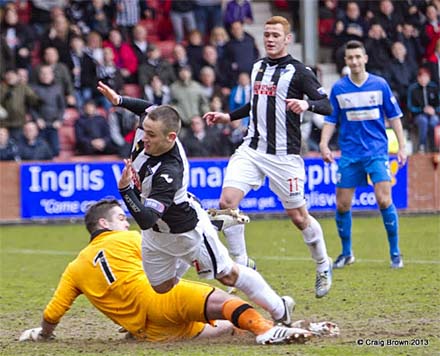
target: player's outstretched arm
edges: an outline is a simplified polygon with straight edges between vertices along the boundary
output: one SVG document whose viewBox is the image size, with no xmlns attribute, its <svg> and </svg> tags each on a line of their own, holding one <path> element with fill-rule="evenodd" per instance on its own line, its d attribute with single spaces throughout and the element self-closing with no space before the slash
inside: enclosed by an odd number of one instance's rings
<svg viewBox="0 0 440 356">
<path fill-rule="evenodd" d="M 98 82 L 97 90 L 102 94 L 115 106 L 119 104 L 121 99 L 120 95 L 114 90 L 109 86 L 105 84 L 101 81 Z"/>
<path fill-rule="evenodd" d="M 250 103 L 248 103 L 228 114 L 219 112 L 207 112 L 203 117 L 206 121 L 209 126 L 219 123 L 229 123 L 232 121 L 241 119 L 245 117 L 249 116 L 250 108 Z"/>
<path fill-rule="evenodd" d="M 205 119 L 209 127 L 215 124 L 223 123 L 227 123 L 231 122 L 229 114 L 225 113 L 217 112 L 208 112 L 204 114 L 203 119 Z"/>
<path fill-rule="evenodd" d="M 153 105 L 153 104 L 145 100 L 141 99 L 124 96 L 119 95 L 115 90 L 101 81 L 98 82 L 97 90 L 102 94 L 115 106 L 119 106 L 124 108 L 138 115 L 142 115 L 146 109 Z"/>
</svg>

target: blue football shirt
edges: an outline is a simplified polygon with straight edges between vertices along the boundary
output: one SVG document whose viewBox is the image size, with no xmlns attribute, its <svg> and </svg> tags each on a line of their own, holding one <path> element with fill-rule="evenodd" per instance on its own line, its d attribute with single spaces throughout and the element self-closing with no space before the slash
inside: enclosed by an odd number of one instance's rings
<svg viewBox="0 0 440 356">
<path fill-rule="evenodd" d="M 332 115 L 324 117 L 326 122 L 339 125 L 339 145 L 343 156 L 356 159 L 357 158 L 385 155 L 388 153 L 388 142 L 386 132 L 385 119 L 392 120 L 402 117 L 402 112 L 387 82 L 381 77 L 368 73 L 368 77 L 363 84 L 359 86 L 352 82 L 349 76 L 345 76 L 335 83 L 331 91 L 330 100 L 333 110 Z"/>
</svg>

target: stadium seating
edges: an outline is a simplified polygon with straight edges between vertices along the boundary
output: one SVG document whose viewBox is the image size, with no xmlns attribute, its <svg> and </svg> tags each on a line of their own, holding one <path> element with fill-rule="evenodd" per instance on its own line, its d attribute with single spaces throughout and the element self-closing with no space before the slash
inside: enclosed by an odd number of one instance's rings
<svg viewBox="0 0 440 356">
<path fill-rule="evenodd" d="M 63 125 L 66 126 L 74 126 L 75 121 L 79 118 L 79 113 L 77 109 L 73 108 L 66 108 L 64 113 L 63 120 Z"/>
<path fill-rule="evenodd" d="M 162 57 L 170 62 L 174 61 L 173 51 L 176 44 L 177 43 L 173 40 L 164 40 L 166 41 L 161 41 L 156 43 L 156 45 L 160 48 Z"/>
<path fill-rule="evenodd" d="M 147 30 L 148 36 L 157 36 L 158 31 L 157 26 L 157 22 L 153 19 L 144 19 L 146 20 L 142 20 L 138 23 L 141 25 Z"/>
<path fill-rule="evenodd" d="M 440 125 L 437 125 L 434 129 L 434 144 L 436 149 L 439 150 L 440 150 Z"/>
<path fill-rule="evenodd" d="M 58 158 L 62 158 L 66 160 L 70 160 L 75 154 L 76 148 L 76 141 L 75 130 L 73 124 L 71 125 L 63 125 L 58 131 L 59 138 L 60 144 L 60 154 Z"/>
</svg>

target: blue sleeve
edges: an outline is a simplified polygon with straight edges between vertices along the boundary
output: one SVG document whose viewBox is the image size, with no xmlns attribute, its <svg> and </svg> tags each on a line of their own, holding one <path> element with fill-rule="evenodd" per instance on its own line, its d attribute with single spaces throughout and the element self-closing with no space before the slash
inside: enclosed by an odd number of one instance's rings
<svg viewBox="0 0 440 356">
<path fill-rule="evenodd" d="M 336 86 L 337 85 L 334 85 L 331 91 L 329 99 L 332 109 L 332 113 L 329 115 L 325 116 L 325 117 L 324 121 L 328 123 L 335 124 L 337 124 L 339 117 L 340 113 L 340 109 L 339 104 L 337 100 L 335 92 Z"/>
<path fill-rule="evenodd" d="M 238 88 L 236 85 L 232 90 L 229 97 L 229 110 L 232 111 L 236 109 L 237 107 L 237 106 L 234 99 Z"/>
<path fill-rule="evenodd" d="M 383 91 L 383 107 L 385 115 L 387 119 L 393 119 L 401 117 L 403 115 L 399 105 L 396 98 L 393 94 L 388 84 L 384 81 L 383 86 L 382 93 Z"/>
</svg>

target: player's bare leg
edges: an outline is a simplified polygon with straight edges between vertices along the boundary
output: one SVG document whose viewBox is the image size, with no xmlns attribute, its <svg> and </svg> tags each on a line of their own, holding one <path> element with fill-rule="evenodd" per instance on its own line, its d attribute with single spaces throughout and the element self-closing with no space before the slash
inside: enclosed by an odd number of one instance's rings
<svg viewBox="0 0 440 356">
<path fill-rule="evenodd" d="M 304 343 L 314 335 L 309 330 L 298 328 L 293 328 L 277 325 L 275 326 L 273 322 L 264 318 L 261 314 L 250 305 L 241 299 L 231 296 L 223 291 L 216 289 L 209 297 L 207 303 L 206 314 L 208 319 L 224 319 L 228 320 L 237 328 L 252 332 L 256 337 L 257 343 L 262 344 Z M 227 325 L 221 324 L 222 329 L 218 332 L 224 333 L 230 331 Z M 206 333 L 207 337 L 211 335 L 216 331 L 208 327 Z"/>
<path fill-rule="evenodd" d="M 230 271 L 222 271 L 217 274 L 216 279 L 226 286 L 233 286 L 245 294 L 249 299 L 269 312 L 274 320 L 287 326 L 291 324 L 292 320 L 291 316 L 295 306 L 295 303 L 291 297 L 280 297 L 270 286 L 258 272 L 248 267 L 234 263 Z"/>
</svg>

